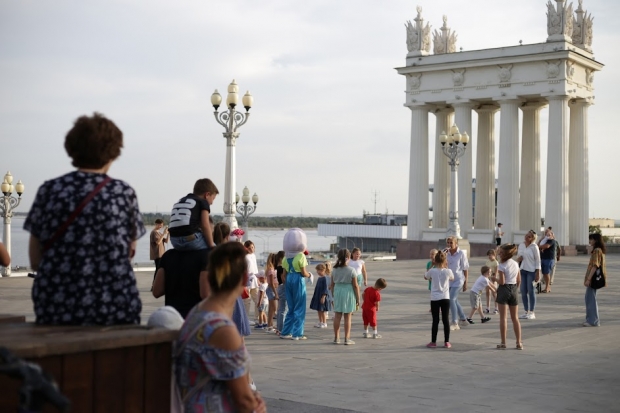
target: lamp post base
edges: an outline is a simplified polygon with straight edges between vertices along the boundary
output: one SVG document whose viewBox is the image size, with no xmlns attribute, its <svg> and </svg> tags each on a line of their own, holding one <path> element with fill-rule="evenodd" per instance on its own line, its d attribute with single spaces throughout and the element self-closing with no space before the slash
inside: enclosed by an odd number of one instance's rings
<svg viewBox="0 0 620 413">
<path fill-rule="evenodd" d="M 239 227 L 235 214 L 225 214 L 223 218 L 223 222 L 227 223 L 230 227 L 231 232 L 232 231 L 238 228 L 240 228 Z"/>
</svg>

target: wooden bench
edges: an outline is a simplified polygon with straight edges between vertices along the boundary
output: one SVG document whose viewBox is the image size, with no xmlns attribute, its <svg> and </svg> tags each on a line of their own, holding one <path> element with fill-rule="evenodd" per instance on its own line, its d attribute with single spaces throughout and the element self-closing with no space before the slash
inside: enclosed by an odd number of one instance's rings
<svg viewBox="0 0 620 413">
<path fill-rule="evenodd" d="M 24 315 L 6 314 L 0 314 L 0 324 L 11 323 L 22 323 L 26 321 L 26 317 Z"/>
<path fill-rule="evenodd" d="M 32 323 L 0 324 L 0 346 L 4 346 L 17 356 L 36 363 L 55 378 L 62 393 L 72 401 L 71 412 L 132 412 L 164 413 L 170 411 L 171 367 L 172 343 L 176 338 L 178 331 L 134 325 L 105 327 L 39 326 Z M 20 381 L 0 374 L 0 412 L 17 412 Z M 58 412 L 55 408 L 47 405 L 43 412 Z"/>
</svg>

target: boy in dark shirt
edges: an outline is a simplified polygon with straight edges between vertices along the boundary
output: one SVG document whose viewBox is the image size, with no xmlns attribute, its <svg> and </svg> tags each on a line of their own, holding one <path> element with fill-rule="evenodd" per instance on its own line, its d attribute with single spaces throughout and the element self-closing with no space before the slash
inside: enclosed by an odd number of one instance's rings
<svg viewBox="0 0 620 413">
<path fill-rule="evenodd" d="M 169 226 L 170 240 L 175 249 L 180 250 L 189 250 L 210 249 L 214 247 L 212 232 L 212 226 L 209 221 L 210 207 L 219 192 L 217 188 L 210 179 L 204 178 L 196 181 L 193 192 L 182 198 L 174 205 L 171 214 Z"/>
</svg>

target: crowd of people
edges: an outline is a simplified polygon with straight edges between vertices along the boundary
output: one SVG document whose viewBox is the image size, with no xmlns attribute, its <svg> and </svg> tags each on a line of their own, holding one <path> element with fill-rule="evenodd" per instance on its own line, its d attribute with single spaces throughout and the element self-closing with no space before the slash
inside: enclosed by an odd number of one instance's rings
<svg viewBox="0 0 620 413">
<path fill-rule="evenodd" d="M 244 340 L 251 333 L 250 312 L 255 309 L 254 329 L 274 333 L 281 339 L 305 340 L 306 286 L 315 277 L 308 269 L 306 235 L 301 229 L 293 228 L 286 233 L 282 250 L 269 256 L 265 269 L 259 272 L 252 242 L 239 243 L 239 236 L 225 223 L 213 224 L 209 209 L 219 192 L 212 180 L 197 179 L 192 192 L 181 198 L 173 207 L 168 228 L 159 220 L 151 237 L 151 255 L 156 267 L 152 290 L 154 297 L 165 297 L 165 307 L 155 312 L 148 324 L 162 324 L 181 331 L 175 344 L 174 369 L 179 398 L 186 411 L 218 411 L 265 412 L 266 407 L 250 375 L 250 360 Z M 123 134 L 113 122 L 100 114 L 79 117 L 66 136 L 64 146 L 76 170 L 43 183 L 39 189 L 24 225 L 30 234 L 29 251 L 31 266 L 35 272 L 32 295 L 37 325 L 97 325 L 140 324 L 142 306 L 131 261 L 139 238 L 146 233 L 134 189 L 123 181 L 107 176 L 111 165 L 121 154 Z M 483 323 L 489 321 L 491 297 L 500 319 L 500 349 L 505 349 L 508 313 L 514 328 L 517 349 L 523 349 L 519 319 L 535 320 L 536 295 L 533 285 L 543 277 L 546 293 L 550 293 L 559 248 L 550 227 L 538 245 L 536 231 L 529 231 L 521 245 L 501 244 L 503 232 L 499 223 L 496 233 L 498 248 L 491 251 L 469 293 L 471 311 L 467 316 L 459 302 L 459 293 L 468 290 L 469 263 L 456 238 L 448 238 L 446 250 L 432 252 L 426 275 L 431 293 L 432 335 L 428 347 L 436 347 L 440 314 L 444 331 L 444 347 L 451 348 L 450 333 L 474 322 L 473 316 L 477 311 Z M 333 311 L 334 344 L 341 343 L 341 322 L 346 346 L 355 344 L 351 334 L 353 314 L 361 307 L 362 337 L 378 339 L 377 313 L 387 281 L 381 277 L 371 283 L 360 250 L 341 249 L 334 265 L 329 261 L 317 264 L 314 293 L 309 307 L 318 314 L 317 329 L 326 329 L 329 311 Z M 590 234 L 592 251 L 585 278 L 586 326 L 600 326 L 596 296 L 597 290 L 606 283 L 605 246 L 599 234 Z M 0 243 L 0 265 L 9 265 L 10 258 Z M 525 312 L 518 316 L 518 291 L 520 287 Z M 482 309 L 482 292 L 486 293 L 486 309 Z M 167 251 L 162 246 L 169 242 L 174 248 Z"/>
<path fill-rule="evenodd" d="M 499 223 L 495 233 L 498 247 L 487 251 L 487 262 L 481 267 L 479 276 L 471 288 L 469 294 L 471 310 L 467 318 L 458 300 L 459 292 L 467 291 L 469 264 L 465 253 L 459 249 L 457 237 L 448 237 L 446 241 L 447 247 L 443 252 L 432 248 L 424 277 L 429 283 L 428 288 L 431 292 L 431 306 L 432 322 L 431 341 L 426 346 L 430 348 L 436 348 L 440 313 L 444 329 L 444 347 L 451 348 L 450 332 L 475 323 L 472 317 L 477 311 L 481 318 L 481 324 L 490 321 L 490 302 L 491 296 L 496 304 L 492 314 L 499 314 L 500 342 L 497 349 L 506 349 L 507 321 L 509 313 L 516 338 L 516 349 L 523 350 L 520 320 L 535 320 L 536 288 L 542 293 L 550 293 L 556 264 L 560 260 L 561 250 L 551 227 L 545 229 L 543 238 L 537 243 L 537 233 L 533 230 L 527 231 L 522 244 L 500 243 L 503 232 Z M 589 234 L 589 241 L 592 251 L 584 282 L 586 289 L 586 320 L 583 327 L 600 326 L 596 296 L 596 291 L 606 284 L 605 245 L 600 234 Z M 524 309 L 522 315 L 518 314 L 518 295 L 519 289 Z M 482 293 L 486 291 L 486 309 L 482 308 Z"/>
</svg>

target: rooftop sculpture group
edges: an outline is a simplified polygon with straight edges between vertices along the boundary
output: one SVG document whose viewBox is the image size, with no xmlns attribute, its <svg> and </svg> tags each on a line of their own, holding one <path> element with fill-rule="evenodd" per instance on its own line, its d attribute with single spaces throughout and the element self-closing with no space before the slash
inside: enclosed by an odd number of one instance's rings
<svg viewBox="0 0 620 413">
<path fill-rule="evenodd" d="M 573 2 L 567 5 L 565 0 L 554 0 L 556 4 L 549 0 L 547 4 L 547 31 L 548 35 L 547 42 L 564 41 L 569 42 L 587 51 L 592 53 L 593 21 L 592 15 L 583 10 L 583 0 L 578 0 L 578 8 L 573 13 Z M 428 22 L 424 26 L 424 20 L 421 15 L 423 9 L 418 5 L 417 14 L 413 24 L 411 20 L 405 24 L 407 32 L 407 39 L 408 57 L 425 56 L 430 55 L 431 41 L 431 26 Z M 447 16 L 443 15 L 443 25 L 439 31 L 435 30 L 433 34 L 433 51 L 434 55 L 456 52 L 456 46 L 457 34 L 447 27 Z"/>
</svg>

